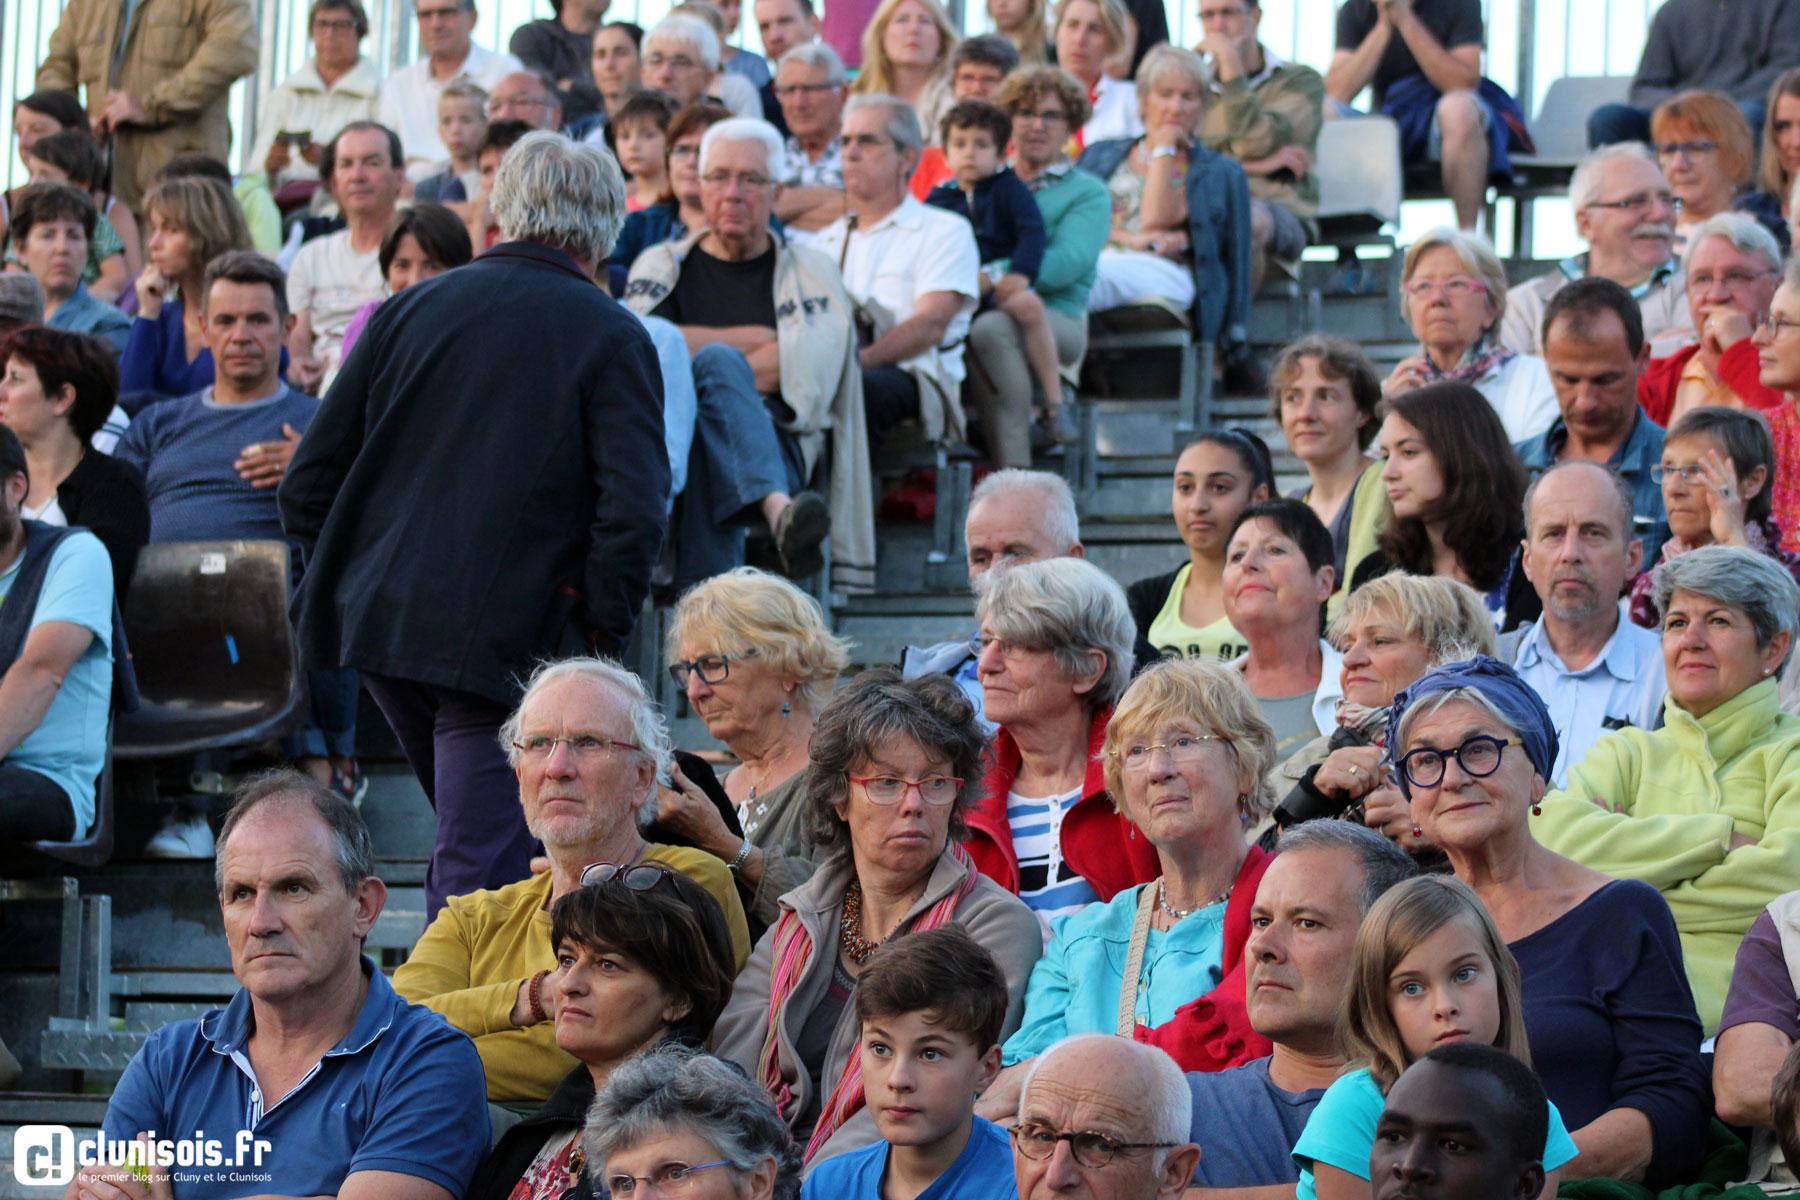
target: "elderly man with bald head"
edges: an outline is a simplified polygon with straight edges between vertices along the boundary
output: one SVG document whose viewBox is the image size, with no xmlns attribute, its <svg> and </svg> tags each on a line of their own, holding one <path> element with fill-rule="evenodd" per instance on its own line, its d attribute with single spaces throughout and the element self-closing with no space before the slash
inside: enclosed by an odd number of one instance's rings
<svg viewBox="0 0 1800 1200">
<path fill-rule="evenodd" d="M 1112 1036 L 1094 1034 L 1071 1037 L 1041 1055 L 1022 1086 L 1017 1124 L 1012 1129 L 1016 1181 L 1019 1200 L 1052 1200 L 1059 1197 L 1084 1197 L 1090 1200 L 1176 1200 L 1188 1186 L 1202 1151 L 1188 1139 L 1192 1102 L 1185 1078 L 1172 1059 L 1159 1049 Z"/>
</svg>

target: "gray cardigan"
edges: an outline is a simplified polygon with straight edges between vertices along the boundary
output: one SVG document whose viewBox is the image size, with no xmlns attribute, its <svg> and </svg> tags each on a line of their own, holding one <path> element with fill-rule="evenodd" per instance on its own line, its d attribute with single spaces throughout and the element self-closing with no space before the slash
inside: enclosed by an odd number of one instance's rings
<svg viewBox="0 0 1800 1200">
<path fill-rule="evenodd" d="M 764 926 L 772 926 L 780 915 L 780 897 L 810 880 L 817 866 L 818 848 L 812 840 L 803 792 L 807 771 L 803 769 L 753 802 L 744 835 L 763 852 L 763 872 L 753 893 L 746 898 L 746 914 Z M 758 807 L 765 811 L 758 817 Z"/>
<path fill-rule="evenodd" d="M 837 957 L 839 914 L 854 869 L 849 854 L 840 854 L 823 864 L 807 883 L 780 898 L 780 908 L 794 910 L 813 939 L 815 950 L 781 1013 L 777 1036 L 780 1071 L 795 1095 L 793 1108 L 782 1115 L 790 1120 L 810 1108 L 814 1083 L 794 1046 L 807 1016 L 826 994 Z M 990 879 L 979 877 L 971 894 L 956 911 L 955 920 L 994 956 L 1007 982 L 1009 1003 L 1001 1041 L 1020 1025 L 1026 984 L 1043 947 L 1042 930 L 1030 908 Z M 767 1031 L 775 926 L 771 926 L 759 941 L 735 984 L 732 997 L 714 1029 L 714 1051 L 719 1057 L 737 1064 L 754 1080 L 759 1078 L 759 1058 Z M 960 885 L 974 867 L 959 862 L 947 849 L 934 867 L 923 896 L 904 917 L 896 933 L 909 930 L 928 909 Z M 819 1077 L 828 1087 L 837 1081 L 858 1044 L 860 1031 L 852 1002 L 841 1014 Z M 815 1162 L 880 1141 L 880 1135 L 866 1107 L 852 1116 L 820 1149 Z"/>
</svg>

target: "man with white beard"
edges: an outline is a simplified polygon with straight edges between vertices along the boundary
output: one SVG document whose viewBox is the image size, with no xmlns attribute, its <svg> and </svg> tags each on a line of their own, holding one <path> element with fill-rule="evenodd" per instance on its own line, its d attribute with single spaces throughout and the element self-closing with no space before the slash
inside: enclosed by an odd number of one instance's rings
<svg viewBox="0 0 1800 1200">
<path fill-rule="evenodd" d="M 1011 467 L 992 473 L 973 491 L 964 530 L 971 589 L 976 596 L 998 574 L 1014 566 L 1060 557 L 1085 558 L 1073 493 L 1060 475 Z M 903 677 L 910 679 L 933 673 L 947 673 L 969 697 L 986 732 L 996 727 L 985 719 L 982 688 L 976 670 L 977 656 L 967 639 L 922 648 L 909 646 L 902 657 Z"/>
</svg>

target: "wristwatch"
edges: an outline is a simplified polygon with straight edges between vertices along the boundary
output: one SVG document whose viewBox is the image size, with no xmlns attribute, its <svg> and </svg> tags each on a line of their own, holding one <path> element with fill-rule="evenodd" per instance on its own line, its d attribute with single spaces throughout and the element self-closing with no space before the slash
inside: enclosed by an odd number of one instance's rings
<svg viewBox="0 0 1800 1200">
<path fill-rule="evenodd" d="M 744 838 L 738 852 L 727 865 L 731 874 L 736 878 L 740 873 L 742 868 L 755 848 L 748 838 Z"/>
<path fill-rule="evenodd" d="M 1158 158 L 1167 157 L 1175 157 L 1178 153 L 1178 149 L 1173 146 L 1165 146 L 1151 150 L 1149 157 L 1154 160 Z"/>
</svg>

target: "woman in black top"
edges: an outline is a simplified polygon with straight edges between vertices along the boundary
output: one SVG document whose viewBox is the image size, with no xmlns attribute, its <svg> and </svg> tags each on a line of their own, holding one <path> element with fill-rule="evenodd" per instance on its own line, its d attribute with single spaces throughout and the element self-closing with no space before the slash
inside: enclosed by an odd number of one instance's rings
<svg viewBox="0 0 1800 1200">
<path fill-rule="evenodd" d="M 532 995 L 555 1019 L 557 1044 L 580 1061 L 537 1112 L 506 1131 L 470 1183 L 464 1200 L 592 1200 L 595 1191 L 579 1140 L 590 1104 L 613 1070 L 642 1051 L 667 1041 L 698 1047 L 705 1042 L 731 991 L 734 959 L 727 924 L 719 905 L 698 883 L 652 860 L 634 865 L 597 864 L 586 869 L 581 888 L 559 899 L 551 910 L 551 937 L 559 966 L 533 984 Z"/>
<path fill-rule="evenodd" d="M 26 451 L 29 485 L 22 515 L 48 524 L 86 527 L 98 537 L 111 557 L 116 595 L 123 606 L 138 554 L 149 538 L 150 519 L 144 480 L 137 469 L 93 448 L 92 442 L 115 409 L 120 373 L 111 349 L 93 336 L 36 326 L 17 329 L 0 344 L 0 420 L 14 431 Z"/>
</svg>

